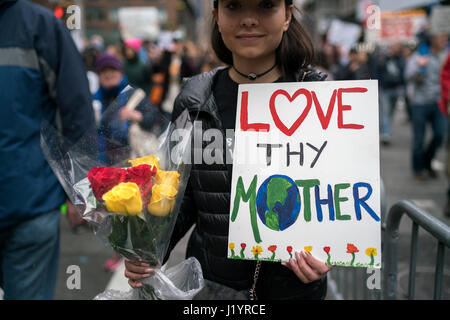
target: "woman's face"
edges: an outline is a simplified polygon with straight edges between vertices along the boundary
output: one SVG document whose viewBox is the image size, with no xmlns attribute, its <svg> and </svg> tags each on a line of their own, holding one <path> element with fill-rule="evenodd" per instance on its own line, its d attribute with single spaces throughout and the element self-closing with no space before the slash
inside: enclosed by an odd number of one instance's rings
<svg viewBox="0 0 450 320">
<path fill-rule="evenodd" d="M 262 62 L 265 59 L 274 59 L 276 50 L 281 42 L 283 34 L 288 28 L 292 15 L 293 5 L 286 9 L 284 0 L 219 0 L 218 8 L 213 10 L 213 15 L 216 20 L 223 40 L 226 46 L 233 53 L 233 60 L 235 64 L 240 60 L 243 61 L 253 60 Z"/>
<path fill-rule="evenodd" d="M 111 89 L 119 85 L 122 79 L 122 73 L 116 69 L 107 67 L 102 70 L 99 74 L 99 82 L 101 86 L 105 89 Z"/>
<path fill-rule="evenodd" d="M 126 58 L 131 60 L 132 59 L 136 57 L 136 53 L 133 48 L 129 47 L 130 46 L 125 46 L 125 56 Z"/>
</svg>

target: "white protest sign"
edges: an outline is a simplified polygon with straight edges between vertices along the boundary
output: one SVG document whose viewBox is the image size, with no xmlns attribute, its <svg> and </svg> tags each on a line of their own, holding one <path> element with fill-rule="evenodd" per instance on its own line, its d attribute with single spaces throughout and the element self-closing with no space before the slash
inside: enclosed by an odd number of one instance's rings
<svg viewBox="0 0 450 320">
<path fill-rule="evenodd" d="M 258 84 L 240 85 L 237 111 L 231 197 L 228 258 L 253 260 L 286 261 L 297 252 L 304 250 L 325 263 L 332 265 L 381 268 L 381 236 L 378 93 L 378 81 L 368 80 L 364 81 L 347 81 Z"/>
<path fill-rule="evenodd" d="M 145 38 L 156 39 L 160 31 L 160 20 L 159 18 L 160 14 L 157 8 L 153 7 L 122 7 L 124 8 L 119 8 L 118 13 L 121 35 L 123 39 L 139 38 L 143 39 Z"/>
<path fill-rule="evenodd" d="M 357 42 L 361 34 L 362 30 L 361 26 L 351 23 L 344 22 L 340 20 L 334 19 L 331 23 L 330 27 L 328 31 L 327 39 L 329 43 L 341 45 L 348 52 Z"/>
<path fill-rule="evenodd" d="M 450 6 L 435 6 L 437 7 L 433 7 L 431 15 L 431 21 L 430 26 L 432 33 L 445 33 L 450 34 Z"/>
</svg>

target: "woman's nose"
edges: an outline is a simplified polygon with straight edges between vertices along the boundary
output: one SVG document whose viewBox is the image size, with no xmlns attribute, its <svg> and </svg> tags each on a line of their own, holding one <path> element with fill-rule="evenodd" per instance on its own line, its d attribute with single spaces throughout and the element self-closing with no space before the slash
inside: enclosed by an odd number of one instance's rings
<svg viewBox="0 0 450 320">
<path fill-rule="evenodd" d="M 241 26 L 244 27 L 253 27 L 258 25 L 258 19 L 255 15 L 251 14 L 246 14 L 241 20 Z"/>
</svg>

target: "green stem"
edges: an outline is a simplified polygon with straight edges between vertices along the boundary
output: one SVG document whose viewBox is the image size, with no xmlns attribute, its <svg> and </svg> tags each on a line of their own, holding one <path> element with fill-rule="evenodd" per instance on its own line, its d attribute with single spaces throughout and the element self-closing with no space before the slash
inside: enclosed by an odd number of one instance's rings
<svg viewBox="0 0 450 320">
<path fill-rule="evenodd" d="M 275 258 L 275 252 L 273 252 L 272 255 L 273 256 L 269 259 L 273 261 Z"/>
<path fill-rule="evenodd" d="M 152 300 L 161 300 L 156 294 L 154 289 L 152 286 L 148 285 L 144 285 L 144 286 L 138 289 L 140 293 L 140 297 L 143 299 L 148 299 L 149 296 Z"/>
<path fill-rule="evenodd" d="M 352 253 L 352 257 L 351 266 L 353 266 L 355 258 L 355 253 Z"/>
<path fill-rule="evenodd" d="M 258 260 L 258 254 L 255 254 L 255 259 Z"/>
<path fill-rule="evenodd" d="M 235 259 L 236 257 L 235 253 L 233 249 L 231 249 L 232 257 L 230 258 Z"/>
<path fill-rule="evenodd" d="M 241 259 L 245 259 L 244 250 L 246 249 L 242 248 L 240 252 L 240 257 Z"/>
<path fill-rule="evenodd" d="M 293 257 L 291 252 L 289 252 L 290 257 L 292 260 Z"/>
<path fill-rule="evenodd" d="M 327 264 L 330 265 L 331 265 L 331 256 L 332 255 L 328 254 Z"/>
<path fill-rule="evenodd" d="M 374 257 L 375 256 L 371 255 L 371 259 L 370 266 L 373 266 L 374 264 Z"/>
</svg>

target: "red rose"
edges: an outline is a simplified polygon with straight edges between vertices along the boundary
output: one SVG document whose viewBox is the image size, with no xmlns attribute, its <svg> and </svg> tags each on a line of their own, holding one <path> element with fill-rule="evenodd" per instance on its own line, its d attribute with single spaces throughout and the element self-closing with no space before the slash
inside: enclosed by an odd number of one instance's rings
<svg viewBox="0 0 450 320">
<path fill-rule="evenodd" d="M 288 252 L 291 253 L 293 249 L 292 246 L 288 246 L 287 249 Z"/>
<path fill-rule="evenodd" d="M 241 243 L 241 248 L 244 249 L 246 248 L 246 244 L 245 243 Z"/>
<path fill-rule="evenodd" d="M 330 247 L 324 247 L 323 249 L 328 255 L 330 251 Z"/>
<path fill-rule="evenodd" d="M 127 171 L 123 169 L 112 167 L 98 167 L 90 170 L 88 174 L 88 179 L 91 185 L 94 195 L 98 201 L 103 202 L 102 196 L 107 192 L 117 185 L 124 181 L 127 173 Z"/>
<path fill-rule="evenodd" d="M 128 169 L 126 175 L 125 182 L 132 182 L 137 184 L 140 190 L 142 198 L 146 207 L 150 199 L 149 194 L 152 188 L 152 177 L 156 174 L 157 170 L 155 166 L 152 166 L 145 164 L 137 166 Z"/>
<path fill-rule="evenodd" d="M 276 245 L 272 245 L 268 247 L 268 251 L 275 252 L 277 248 L 277 246 Z"/>
</svg>

